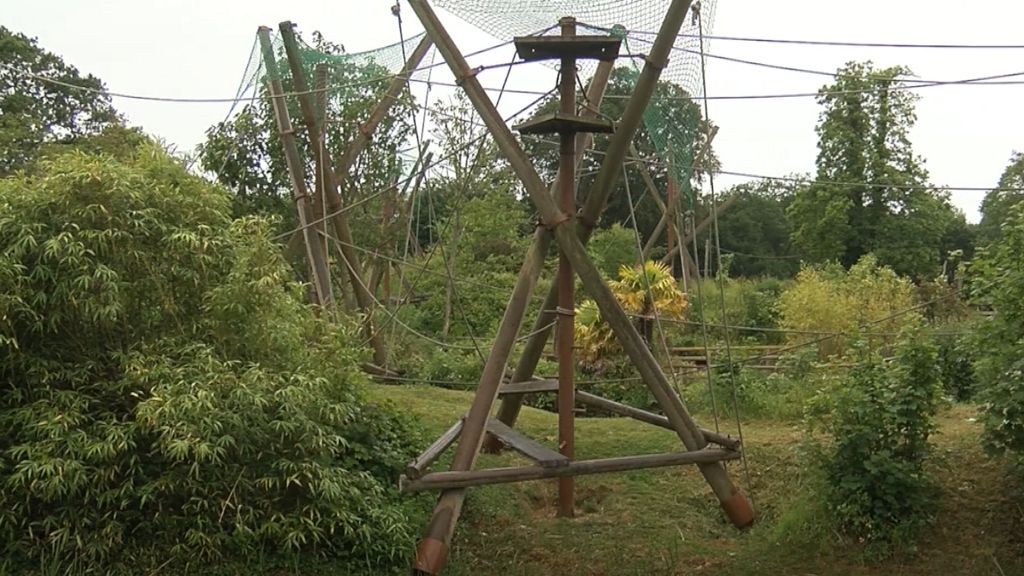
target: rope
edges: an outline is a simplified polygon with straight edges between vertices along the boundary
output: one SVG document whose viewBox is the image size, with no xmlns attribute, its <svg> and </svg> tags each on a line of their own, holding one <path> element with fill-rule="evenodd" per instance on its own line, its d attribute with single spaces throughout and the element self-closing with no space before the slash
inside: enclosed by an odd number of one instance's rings
<svg viewBox="0 0 1024 576">
<path fill-rule="evenodd" d="M 661 317 L 650 284 L 643 258 L 643 244 L 639 230 L 636 224 L 635 208 L 629 183 L 628 173 L 625 165 L 623 165 L 623 180 L 627 197 L 627 201 L 630 208 L 630 215 L 633 222 L 633 229 L 640 261 L 640 268 L 643 279 L 645 290 L 650 301 L 655 322 L 665 354 L 676 395 L 682 397 L 681 391 L 671 353 L 661 321 Z"/>
<path fill-rule="evenodd" d="M 726 326 L 724 337 L 727 361 L 730 367 L 727 372 L 732 388 L 732 397 L 738 438 L 742 446 L 744 437 L 740 412 L 736 376 L 732 368 L 733 361 L 731 337 L 728 327 L 728 318 L 722 269 L 722 258 L 717 205 L 715 195 L 714 172 L 709 172 L 708 177 L 713 228 L 717 259 L 716 281 L 718 285 L 722 317 L 722 321 Z M 703 95 L 707 93 L 706 62 L 703 29 L 703 21 L 700 17 L 696 18 L 698 25 L 700 56 L 700 70 Z M 756 510 L 753 489 L 746 451 L 742 450 L 741 459 L 752 508 Z M 705 99 L 703 103 L 705 120 L 708 124 L 709 130 L 711 126 L 708 101 Z M 711 371 L 709 367 L 708 371 L 709 375 Z"/>
<path fill-rule="evenodd" d="M 698 298 L 700 305 L 700 324 L 702 331 L 702 338 L 705 360 L 705 364 L 709 367 L 706 373 L 707 387 L 715 422 L 715 428 L 716 432 L 720 432 L 720 426 L 719 413 L 714 390 L 712 370 L 710 369 L 711 361 L 709 346 L 708 326 L 706 318 L 706 302 L 703 296 L 702 280 L 699 275 L 698 269 L 698 276 L 695 282 Z M 693 234 L 692 239 L 695 258 L 699 253 L 699 247 L 697 239 L 697 234 Z M 695 227 L 692 208 L 689 212 L 689 219 L 691 230 Z M 685 248 L 680 244 L 681 251 Z M 692 207 L 692 197 L 691 199 L 691 209 Z"/>
<path fill-rule="evenodd" d="M 939 190 L 989 192 L 1024 192 L 1024 187 L 1013 188 L 1007 187 L 975 186 L 948 186 L 883 184 L 863 182 L 819 180 L 792 176 L 776 176 L 745 172 L 717 169 L 717 174 L 764 180 L 791 182 L 802 184 L 817 184 L 871 188 L 880 187 L 904 190 Z M 636 163 L 642 163 L 651 167 L 668 168 L 668 163 L 652 158 L 635 158 L 629 162 Z M 558 145 L 556 141 L 539 137 L 531 137 L 537 142 L 546 145 L 553 146 Z M 605 151 L 593 149 L 588 152 L 600 156 L 606 155 Z"/>
<path fill-rule="evenodd" d="M 236 97 L 175 97 L 144 95 L 110 91 L 78 85 L 35 74 L 1 63 L 0 68 L 16 73 L 35 80 L 80 91 L 105 95 L 109 97 L 152 102 L 202 104 L 242 102 L 248 99 Z M 683 99 L 707 101 L 714 100 L 761 100 L 803 98 L 816 98 L 821 95 L 836 95 L 870 93 L 880 90 L 875 88 L 868 89 L 815 92 L 748 94 L 708 96 L 687 96 L 665 97 L 667 99 Z M 982 77 L 903 85 L 887 88 L 891 90 L 911 90 L 940 86 L 984 86 L 1002 84 L 990 81 L 1024 76 L 1024 71 L 1019 71 Z M 397 75 L 391 74 L 352 83 L 331 86 L 319 91 L 361 86 L 390 80 Z M 506 89 L 507 94 L 539 95 L 543 92 L 534 90 Z M 302 92 L 286 92 L 277 97 L 283 97 L 313 94 L 318 90 L 309 90 Z M 433 85 L 457 88 L 457 84 L 448 82 L 430 81 Z M 607 95 L 606 99 L 628 99 L 629 95 Z M 477 52 L 476 54 L 507 45 L 512 42 L 506 42 Z M 428 81 L 409 77 L 409 82 L 426 82 Z M 429 67 L 421 67 L 409 72 L 426 71 Z M 483 87 L 487 91 L 496 92 L 500 89 Z M 428 65 L 434 67 L 442 65 L 442 62 Z"/>
<path fill-rule="evenodd" d="M 455 289 L 455 285 L 450 264 L 442 243 L 438 242 L 435 246 L 440 251 L 445 270 L 448 276 L 448 280 L 449 284 L 452 288 L 452 297 L 455 299 L 473 342 L 474 347 L 481 361 L 486 361 L 485 357 L 476 340 L 475 335 L 475 330 L 470 320 L 463 303 L 461 297 Z M 483 150 L 486 139 L 487 133 L 484 133 L 478 138 L 479 144 L 474 155 L 473 166 L 477 165 Z M 496 98 L 495 106 L 499 105 L 510 77 L 512 66 L 510 64 L 497 99 Z M 460 197 L 464 195 L 468 187 L 469 181 L 465 180 L 459 195 Z M 433 195 L 427 197 L 430 204 L 431 217 L 433 220 Z M 415 289 L 416 284 L 421 276 L 418 276 L 410 288 L 410 292 Z M 400 310 L 406 299 L 402 299 L 398 309 Z M 446 228 L 451 226 L 451 219 L 446 224 Z M 522 110 L 532 107 L 534 103 L 532 103 Z M 434 251 L 432 249 L 430 257 L 428 255 L 428 263 Z M 449 158 L 455 155 L 450 153 Z M 515 63 L 515 55 L 512 62 Z M 456 206 L 456 211 L 460 208 Z M 518 115 L 521 111 L 514 115 Z"/>
</svg>

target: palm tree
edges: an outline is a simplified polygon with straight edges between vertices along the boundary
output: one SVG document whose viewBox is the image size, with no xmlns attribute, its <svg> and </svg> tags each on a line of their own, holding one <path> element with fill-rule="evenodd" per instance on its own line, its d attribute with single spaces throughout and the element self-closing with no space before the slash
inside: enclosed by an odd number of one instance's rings
<svg viewBox="0 0 1024 576">
<path fill-rule="evenodd" d="M 653 261 L 646 261 L 643 265 L 621 266 L 617 280 L 610 281 L 609 286 L 625 312 L 633 317 L 638 330 L 649 346 L 652 339 L 655 315 L 666 318 L 677 319 L 683 317 L 687 305 L 686 294 L 681 291 L 667 266 Z M 618 343 L 615 339 L 608 324 L 602 319 L 595 303 L 589 300 L 580 304 L 576 311 L 575 333 L 581 362 L 595 364 L 603 357 L 619 351 Z"/>
</svg>

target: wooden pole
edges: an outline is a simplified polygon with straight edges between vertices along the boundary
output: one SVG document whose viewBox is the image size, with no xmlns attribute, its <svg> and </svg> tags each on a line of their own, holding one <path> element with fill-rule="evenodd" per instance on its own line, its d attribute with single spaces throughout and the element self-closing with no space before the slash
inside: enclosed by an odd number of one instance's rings
<svg viewBox="0 0 1024 576">
<path fill-rule="evenodd" d="M 572 215 L 562 212 L 518 143 L 500 116 L 466 61 L 426 0 L 408 0 L 410 4 L 490 132 L 497 146 L 521 181 L 538 211 L 543 227 L 551 231 L 583 283 L 592 296 L 665 411 L 687 448 L 698 451 L 706 442 L 637 333 L 587 254 L 576 229 L 563 225 L 573 220 Z M 525 303 L 534 288 L 550 236 L 539 229 L 535 236 L 487 362 L 453 461 L 452 470 L 468 470 L 475 461 L 482 439 L 487 414 L 497 394 L 502 374 L 525 311 Z M 582 234 L 587 237 L 620 173 L 622 158 L 642 119 L 642 113 L 652 93 L 690 5 L 690 0 L 673 0 L 647 60 L 597 181 L 581 213 Z M 424 538 L 418 547 L 414 570 L 436 575 L 444 565 L 452 535 L 464 500 L 464 491 L 456 489 L 443 492 Z M 702 464 L 701 470 L 735 524 L 744 526 L 752 522 L 752 514 L 745 498 L 735 489 L 721 464 Z"/>
<path fill-rule="evenodd" d="M 671 172 L 672 165 L 670 161 L 670 172 L 668 177 L 667 194 L 667 210 L 665 213 L 667 223 L 666 238 L 667 236 L 666 253 L 671 253 L 675 251 L 676 232 L 675 228 L 677 207 L 677 182 L 675 176 Z M 669 269 L 674 275 L 674 265 L 670 264 Z"/>
<path fill-rule="evenodd" d="M 691 230 L 688 231 L 681 245 L 684 245 L 692 241 L 695 237 L 706 229 L 714 221 L 711 215 L 706 217 Z M 734 204 L 737 198 L 737 195 L 731 195 L 720 203 L 717 207 L 719 217 L 720 215 Z M 668 254 L 661 260 L 665 263 L 676 255 L 674 254 Z M 679 251 L 679 246 L 677 246 L 675 251 Z M 699 257 L 699 254 L 695 254 L 694 257 Z"/>
<path fill-rule="evenodd" d="M 327 281 L 330 286 L 330 263 L 326 216 L 325 180 L 323 176 L 327 168 L 323 163 L 317 163 L 315 167 L 315 195 L 313 199 L 313 212 L 316 223 L 314 227 L 320 244 L 320 250 L 326 256 L 328 274 Z M 327 102 L 327 90 L 328 66 L 324 63 L 320 63 L 315 67 L 314 80 L 316 92 L 316 112 L 322 122 L 326 123 L 328 109 Z M 326 148 L 326 133 L 322 133 L 320 142 L 315 143 L 322 149 L 314 158 L 322 158 Z"/>
<path fill-rule="evenodd" d="M 469 487 L 583 475 L 615 472 L 690 464 L 717 464 L 721 462 L 740 458 L 739 452 L 711 448 L 696 451 L 619 457 L 591 460 L 573 461 L 563 466 L 553 467 L 531 466 L 465 471 L 434 472 L 413 480 L 402 479 L 401 490 L 405 492 L 415 492 L 435 489 L 464 489 Z"/>
<path fill-rule="evenodd" d="M 707 442 L 667 380 L 659 365 L 590 258 L 574 227 L 564 225 L 572 223 L 573 217 L 561 211 L 523 150 L 504 122 L 461 54 L 425 0 L 409 0 L 411 5 L 430 34 L 495 141 L 517 175 L 537 209 L 543 226 L 551 230 L 556 241 L 569 260 L 585 288 L 595 301 L 602 315 L 672 423 L 683 444 L 691 451 L 703 449 Z M 717 464 L 701 464 L 701 471 L 733 522 L 738 526 L 748 526 L 753 520 L 750 504 L 732 483 L 723 467 Z M 689 7 L 689 0 L 674 0 L 653 48 L 663 45 L 667 54 Z M 487 399 L 485 410 L 493 403 L 501 374 L 500 370 L 488 384 L 488 394 L 478 393 L 473 403 Z M 626 112 L 633 106 L 637 95 L 647 94 L 648 99 L 653 89 L 638 84 Z M 472 410 L 458 448 L 463 449 L 471 435 Z M 656 83 L 658 75 L 656 70 L 646 77 Z M 480 445 L 478 441 L 468 460 L 473 460 Z M 662 37 L 663 32 L 671 36 L 667 40 Z M 635 122 L 639 126 L 640 109 Z M 648 58 L 655 58 L 653 49 Z"/>
<path fill-rule="evenodd" d="M 360 260 L 355 250 L 353 236 L 349 227 L 347 216 L 342 210 L 343 205 L 334 171 L 324 149 L 316 145 L 320 140 L 324 128 L 316 115 L 313 100 L 298 51 L 298 47 L 292 22 L 281 22 L 279 27 L 286 54 L 292 73 L 293 88 L 296 91 L 309 139 L 313 146 L 315 163 L 324 166 L 324 186 L 329 212 L 335 215 L 331 218 L 339 242 L 339 248 L 354 292 L 358 307 L 365 317 L 365 328 L 373 351 L 374 363 L 380 366 L 386 366 L 386 351 L 383 341 L 373 328 L 374 299 L 365 282 Z"/>
<path fill-rule="evenodd" d="M 512 377 L 512 382 L 517 382 L 530 380 L 543 351 L 556 317 L 555 310 L 558 292 L 557 284 L 550 289 L 530 332 L 533 336 L 529 338 L 518 361 Z M 591 105 L 580 114 L 587 118 L 596 118 L 605 94 L 614 63 L 613 61 L 602 61 L 598 65 L 587 91 L 586 101 Z M 522 395 L 512 395 L 503 397 L 496 417 L 502 422 L 511 426 L 516 420 L 522 404 Z M 576 150 L 580 152 L 592 147 L 594 135 L 590 133 L 581 133 L 576 136 Z M 486 447 L 489 451 L 495 451 L 500 448 L 500 443 L 489 441 Z M 576 157 L 576 171 L 578 172 L 583 160 L 583 154 L 579 152 Z M 560 173 L 556 178 L 556 183 L 561 177 Z"/>
<path fill-rule="evenodd" d="M 639 127 L 644 110 L 649 102 L 662 70 L 668 63 L 668 57 L 674 45 L 674 41 L 691 3 L 685 0 L 674 0 L 658 33 L 622 118 L 618 124 L 599 174 L 578 217 L 578 234 L 582 242 L 588 242 L 610 194 L 621 175 L 622 159 L 628 150 L 639 160 L 639 154 L 632 142 Z M 550 289 L 514 372 L 513 381 L 525 381 L 532 378 L 551 332 L 550 326 L 555 316 L 547 311 L 555 309 L 557 301 L 557 286 L 553 285 Z M 498 410 L 498 418 L 509 426 L 513 426 L 521 407 L 522 396 L 506 396 Z M 645 183 L 664 214 L 664 205 L 645 165 L 640 163 L 642 177 L 646 174 Z M 611 63 L 600 63 L 598 72 L 607 64 L 607 74 L 611 73 Z M 611 162 L 613 150 L 618 157 L 615 162 Z M 600 102 L 600 99 L 589 98 L 591 102 Z"/>
<path fill-rule="evenodd" d="M 433 40 L 428 33 L 410 54 L 401 71 L 393 77 L 381 98 L 359 130 L 356 136 L 349 144 L 336 162 L 337 171 L 335 175 L 339 182 L 343 182 L 358 158 L 370 143 L 373 135 L 377 128 L 386 118 L 391 107 L 408 85 L 408 81 L 412 73 L 420 64 L 433 45 Z"/>
<path fill-rule="evenodd" d="M 705 240 L 704 270 L 704 278 L 706 279 L 710 277 L 710 264 L 711 258 L 710 239 Z"/>
<path fill-rule="evenodd" d="M 460 419 L 426 449 L 406 467 L 405 472 L 406 477 L 413 479 L 419 478 L 426 469 L 446 450 L 457 440 L 464 424 L 464 420 Z"/>
<path fill-rule="evenodd" d="M 574 289 L 575 279 L 572 265 L 565 253 L 560 252 L 557 275 L 558 297 L 558 374 L 559 386 L 557 398 L 559 447 L 561 454 L 572 460 L 574 456 L 574 376 L 575 366 L 573 353 L 575 300 Z M 575 133 L 565 132 L 560 135 L 560 161 L 558 175 L 560 209 L 565 214 L 574 214 L 576 210 L 575 151 Z M 560 79 L 560 112 L 567 115 L 576 115 L 576 58 L 564 56 L 561 60 Z M 574 480 L 572 476 L 559 477 L 558 516 L 563 517 L 574 517 Z M 576 37 L 576 19 L 566 16 L 559 21 L 562 37 Z"/>
<path fill-rule="evenodd" d="M 628 417 L 663 428 L 670 430 L 674 430 L 667 417 L 617 402 L 592 394 L 582 391 L 577 391 L 577 400 L 582 404 L 602 409 L 615 414 Z M 702 428 L 701 432 L 708 441 L 722 446 L 731 450 L 736 450 L 740 448 L 739 440 Z"/>
<path fill-rule="evenodd" d="M 320 249 L 321 245 L 315 229 L 310 223 L 312 210 L 306 184 L 305 168 L 299 156 L 294 133 L 284 97 L 284 93 L 269 33 L 269 28 L 261 27 L 258 31 L 262 54 L 267 71 L 268 87 L 291 181 L 298 218 L 305 242 L 307 257 L 312 272 L 317 304 L 329 309 L 333 308 L 334 302 L 330 284 L 325 255 Z"/>
</svg>

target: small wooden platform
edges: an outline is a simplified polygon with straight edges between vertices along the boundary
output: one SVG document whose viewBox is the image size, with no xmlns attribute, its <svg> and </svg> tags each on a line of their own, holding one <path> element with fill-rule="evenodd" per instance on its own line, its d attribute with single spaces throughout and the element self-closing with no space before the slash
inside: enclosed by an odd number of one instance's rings
<svg viewBox="0 0 1024 576">
<path fill-rule="evenodd" d="M 535 61 L 557 59 L 568 57 L 579 59 L 604 60 L 608 61 L 616 59 L 619 55 L 622 39 L 612 36 L 581 35 L 569 37 L 555 36 L 532 36 L 516 37 L 514 41 L 518 55 L 523 61 Z"/>
<path fill-rule="evenodd" d="M 545 114 L 517 125 L 513 128 L 522 134 L 555 134 L 598 133 L 614 133 L 614 126 L 609 120 L 589 118 L 557 112 Z"/>
</svg>

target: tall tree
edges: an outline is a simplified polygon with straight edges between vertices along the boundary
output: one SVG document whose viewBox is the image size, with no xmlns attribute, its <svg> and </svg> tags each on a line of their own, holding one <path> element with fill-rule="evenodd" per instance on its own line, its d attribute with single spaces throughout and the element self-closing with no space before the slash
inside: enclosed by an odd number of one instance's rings
<svg viewBox="0 0 1024 576">
<path fill-rule="evenodd" d="M 1000 239 L 1002 226 L 1009 216 L 1012 207 L 1024 200 L 1024 154 L 1016 151 L 1012 156 L 1009 164 L 999 179 L 997 187 L 986 194 L 981 207 L 982 216 L 978 231 L 978 240 L 980 244 L 985 245 L 990 244 Z"/>
<path fill-rule="evenodd" d="M 933 274 L 939 267 L 943 239 L 959 217 L 948 201 L 948 194 L 931 187 L 921 159 L 914 154 L 908 135 L 916 120 L 915 103 L 918 97 L 904 88 L 903 78 L 911 72 L 902 66 L 877 69 L 870 63 L 851 62 L 837 71 L 834 83 L 821 87 L 817 101 L 824 107 L 817 126 L 819 145 L 816 182 L 798 192 L 789 210 L 793 225 L 793 243 L 810 262 L 837 261 L 848 267 L 868 253 L 877 253 L 881 264 L 891 266 L 900 273 L 914 276 Z"/>
<path fill-rule="evenodd" d="M 103 83 L 93 75 L 82 76 L 76 68 L 65 63 L 60 57 L 41 48 L 35 39 L 0 26 L 0 176 L 24 166 L 33 159 L 42 145 L 51 142 L 65 143 L 87 135 L 99 133 L 106 127 L 121 124 L 121 119 L 112 106 Z"/>
<path fill-rule="evenodd" d="M 738 185 L 725 192 L 722 199 L 725 200 L 732 196 L 736 197 L 730 208 L 719 217 L 720 239 L 724 254 L 732 254 L 729 275 L 743 277 L 758 276 L 793 277 L 799 270 L 799 261 L 793 254 L 790 237 L 791 227 L 785 212 L 801 184 L 795 181 L 761 180 Z"/>
</svg>

